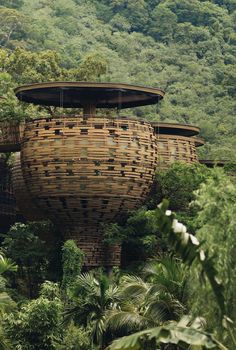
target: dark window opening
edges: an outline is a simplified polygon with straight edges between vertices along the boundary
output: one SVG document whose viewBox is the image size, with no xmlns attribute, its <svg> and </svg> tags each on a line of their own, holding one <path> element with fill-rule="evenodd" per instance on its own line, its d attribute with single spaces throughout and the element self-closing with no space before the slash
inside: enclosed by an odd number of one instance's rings
<svg viewBox="0 0 236 350">
<path fill-rule="evenodd" d="M 69 129 L 74 129 L 72 128 L 76 125 L 73 123 L 69 124 L 67 124 L 67 125 Z"/>
<path fill-rule="evenodd" d="M 68 176 L 74 176 L 74 172 L 70 169 L 67 169 L 66 171 Z"/>
</svg>

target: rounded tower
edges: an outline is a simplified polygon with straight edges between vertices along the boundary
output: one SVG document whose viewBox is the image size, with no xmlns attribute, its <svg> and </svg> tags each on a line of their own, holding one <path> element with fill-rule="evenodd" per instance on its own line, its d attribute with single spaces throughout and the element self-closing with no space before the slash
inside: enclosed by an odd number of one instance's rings
<svg viewBox="0 0 236 350">
<path fill-rule="evenodd" d="M 181 124 L 158 122 L 151 122 L 152 126 L 154 130 L 156 137 L 156 141 L 158 157 L 157 168 L 160 169 L 164 169 L 168 168 L 171 164 L 178 161 L 186 163 L 193 163 L 198 162 L 198 157 L 197 153 L 196 148 L 204 145 L 204 141 L 197 136 L 201 130 L 197 127 L 192 125 L 185 124 Z"/>
<path fill-rule="evenodd" d="M 164 92 L 158 89 L 123 84 L 81 83 L 63 83 L 57 82 L 31 85 L 21 87 L 16 90 L 17 97 L 22 101 L 49 106 L 76 108 L 83 108 L 83 115 L 58 115 L 51 118 L 33 119 L 26 121 L 21 147 L 21 164 L 24 181 L 32 199 L 43 212 L 54 222 L 59 226 L 65 239 L 72 238 L 76 240 L 79 246 L 85 253 L 85 266 L 90 267 L 120 265 L 120 246 L 109 247 L 103 244 L 101 223 L 113 221 L 120 213 L 135 209 L 142 204 L 148 193 L 152 184 L 157 163 L 157 145 L 154 130 L 150 123 L 131 118 L 96 116 L 96 108 L 126 108 L 156 103 L 164 97 Z"/>
</svg>

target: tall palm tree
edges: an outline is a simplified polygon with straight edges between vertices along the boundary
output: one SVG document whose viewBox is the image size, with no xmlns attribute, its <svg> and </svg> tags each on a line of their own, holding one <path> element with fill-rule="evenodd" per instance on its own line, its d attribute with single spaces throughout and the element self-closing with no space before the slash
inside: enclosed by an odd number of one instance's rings
<svg viewBox="0 0 236 350">
<path fill-rule="evenodd" d="M 170 295 L 171 295 L 183 305 L 187 305 L 188 292 L 189 270 L 187 266 L 185 265 L 179 260 L 173 257 L 166 256 L 159 259 L 155 260 L 151 262 L 145 266 L 143 271 L 145 279 L 152 283 L 157 289 Z"/>
<path fill-rule="evenodd" d="M 71 301 L 67 306 L 65 313 L 65 321 L 73 320 L 78 323 L 91 328 L 92 340 L 93 344 L 99 345 L 99 350 L 104 348 L 105 344 L 104 338 L 105 332 L 105 316 L 107 311 L 115 307 L 118 301 L 118 287 L 112 284 L 108 277 L 102 274 L 97 277 L 96 278 L 92 272 L 79 275 L 76 279 L 70 294 Z"/>
<path fill-rule="evenodd" d="M 146 328 L 158 326 L 170 320 L 179 320 L 182 315 L 186 312 L 186 291 L 187 272 L 183 265 L 179 262 L 172 258 L 167 257 L 157 262 L 153 262 L 146 266 L 143 278 L 129 275 L 124 277 L 119 290 L 119 306 L 106 312 L 106 320 L 107 328 L 112 330 L 115 335 L 125 335 L 135 331 L 146 329 Z"/>
</svg>

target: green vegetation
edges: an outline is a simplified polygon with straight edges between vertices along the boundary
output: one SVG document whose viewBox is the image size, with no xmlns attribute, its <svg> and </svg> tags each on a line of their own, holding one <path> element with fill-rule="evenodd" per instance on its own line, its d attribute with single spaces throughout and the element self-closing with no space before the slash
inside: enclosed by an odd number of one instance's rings
<svg viewBox="0 0 236 350">
<path fill-rule="evenodd" d="M 19 105 L 13 95 L 12 88 L 24 83 L 53 80 L 88 80 L 122 82 L 162 87 L 166 92 L 166 97 L 158 107 L 150 106 L 136 109 L 131 113 L 146 119 L 195 124 L 200 126 L 202 135 L 208 141 L 200 151 L 201 156 L 206 158 L 235 160 L 236 132 L 234 120 L 235 106 L 235 51 L 236 39 L 235 34 L 236 20 L 235 12 L 236 8 L 234 0 L 159 0 L 90 0 L 80 0 L 40 1 L 32 0 L 10 1 L 3 0 L 0 4 L 1 29 L 0 34 L 0 94 L 6 96 L 8 101 L 1 101 L 0 118 L 19 118 L 35 115 L 35 109 Z"/>
<path fill-rule="evenodd" d="M 143 350 L 186 350 L 191 345 L 193 349 L 210 349 L 233 350 L 236 344 L 234 335 L 236 315 L 235 302 L 235 213 L 236 189 L 235 185 L 222 169 L 207 169 L 203 166 L 175 164 L 167 170 L 157 174 L 158 192 L 169 198 L 156 207 L 157 193 L 153 192 L 149 202 L 153 208 L 144 207 L 132 213 L 123 221 L 107 227 L 107 244 L 117 242 L 115 235 L 118 231 L 119 242 L 123 242 L 123 248 L 128 252 L 128 243 L 134 245 L 139 253 L 123 262 L 125 269 L 115 270 L 107 276 L 101 269 L 84 272 L 82 268 L 83 260 L 83 252 L 78 248 L 73 240 L 66 241 L 57 255 L 57 264 L 62 266 L 62 275 L 57 274 L 53 282 L 46 279 L 50 274 L 50 260 L 56 258 L 47 253 L 43 242 L 38 236 L 48 223 L 15 224 L 4 238 L 2 245 L 5 255 L 0 261 L 0 273 L 6 274 L 7 279 L 1 279 L 0 302 L 1 306 L 0 339 L 3 343 L 3 349 L 42 350 L 62 350 L 66 349 L 77 350 Z M 182 176 L 186 178 L 185 186 L 180 186 L 173 197 L 173 189 L 167 194 L 168 178 L 181 182 Z M 191 216 L 191 234 L 180 220 L 183 214 Z M 18 273 L 15 272 L 14 259 L 18 266 Z M 176 214 L 169 209 L 176 208 Z"/>
<path fill-rule="evenodd" d="M 83 271 L 84 254 L 72 239 L 64 243 L 51 239 L 58 234 L 50 223 L 16 223 L 2 238 L 0 248 L 0 350 L 170 350 L 209 349 L 234 350 L 236 346 L 236 297 L 235 222 L 236 184 L 221 169 L 210 170 L 201 165 L 174 164 L 169 169 L 156 174 L 155 185 L 145 206 L 110 224 L 104 223 L 104 242 L 109 245 L 121 242 L 123 250 L 122 267 L 106 274 L 102 269 Z M 29 117 L 54 115 L 57 110 L 26 105 L 16 100 L 13 89 L 17 86 L 26 83 L 58 80 L 112 81 L 157 86 L 166 90 L 166 96 L 160 105 L 133 109 L 132 114 L 148 120 L 196 124 L 201 127 L 201 134 L 206 140 L 206 145 L 199 151 L 202 157 L 235 161 L 236 129 L 234 121 L 235 103 L 236 0 L 68 0 L 0 0 L 0 95 L 5 97 L 0 103 L 0 120 L 23 120 Z M 226 164 L 225 171 L 235 172 L 235 165 Z"/>
</svg>

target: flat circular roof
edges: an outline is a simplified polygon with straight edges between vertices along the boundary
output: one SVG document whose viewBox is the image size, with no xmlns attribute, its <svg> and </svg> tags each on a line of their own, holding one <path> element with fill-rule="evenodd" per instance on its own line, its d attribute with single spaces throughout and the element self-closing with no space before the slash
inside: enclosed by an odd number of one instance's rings
<svg viewBox="0 0 236 350">
<path fill-rule="evenodd" d="M 126 84 L 112 83 L 100 83 L 78 82 L 47 82 L 21 86 L 15 89 L 15 93 L 19 100 L 38 105 L 53 106 L 69 108 L 82 108 L 86 105 L 93 105 L 99 108 L 113 108 L 117 107 L 121 109 L 158 103 L 163 97 L 165 92 L 157 88 L 138 86 Z"/>
<path fill-rule="evenodd" d="M 155 133 L 164 134 L 176 135 L 185 136 L 191 136 L 198 135 L 200 131 L 200 128 L 197 127 L 192 125 L 184 124 L 167 123 L 161 122 L 151 122 L 151 124 L 154 129 Z"/>
<path fill-rule="evenodd" d="M 194 138 L 196 137 L 193 138 L 195 142 L 195 146 L 198 147 L 200 147 L 204 145 L 205 143 L 205 141 L 201 138 Z"/>
</svg>

